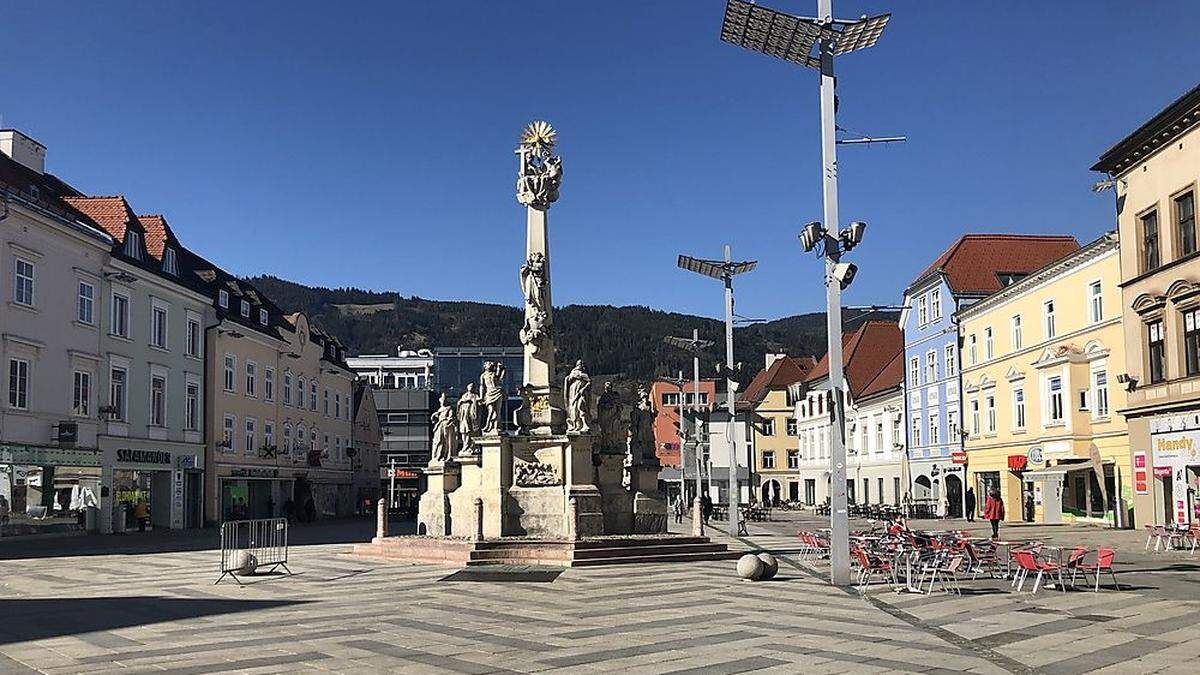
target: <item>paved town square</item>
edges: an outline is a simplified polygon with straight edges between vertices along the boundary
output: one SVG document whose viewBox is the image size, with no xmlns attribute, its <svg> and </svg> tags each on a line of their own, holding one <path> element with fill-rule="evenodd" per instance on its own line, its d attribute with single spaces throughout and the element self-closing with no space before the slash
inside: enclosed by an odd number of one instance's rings
<svg viewBox="0 0 1200 675">
<path fill-rule="evenodd" d="M 562 672 L 700 673 L 1029 672 L 1062 673 L 1193 672 L 1200 610 L 1193 579 L 1200 564 L 1185 553 L 1142 554 L 1138 533 L 1084 528 L 1031 528 L 1024 535 L 1082 542 L 1119 540 L 1121 590 L 1011 593 L 1005 580 L 966 582 L 963 595 L 898 596 L 885 584 L 872 586 L 866 596 L 828 586 L 822 565 L 797 562 L 794 530 L 820 523 L 807 515 L 781 514 L 774 521 L 750 525 L 751 536 L 737 545 L 777 551 L 782 561 L 778 578 L 764 583 L 739 582 L 729 561 L 558 569 L 517 567 L 458 569 L 378 563 L 346 556 L 347 543 L 301 544 L 291 549 L 292 576 L 260 576 L 216 585 L 216 551 L 179 536 L 154 541 L 160 552 L 78 554 L 90 538 L 72 538 L 7 556 L 0 564 L 0 611 L 8 618 L 0 627 L 0 672 L 347 672 L 463 673 Z M 320 540 L 346 528 L 322 526 L 296 530 L 300 540 Z M 362 537 L 371 536 L 364 522 L 347 526 Z"/>
</svg>

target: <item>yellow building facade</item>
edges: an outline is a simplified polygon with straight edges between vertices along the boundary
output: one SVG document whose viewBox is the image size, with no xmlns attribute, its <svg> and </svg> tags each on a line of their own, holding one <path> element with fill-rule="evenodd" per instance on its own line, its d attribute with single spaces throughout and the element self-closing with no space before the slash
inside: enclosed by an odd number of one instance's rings
<svg viewBox="0 0 1200 675">
<path fill-rule="evenodd" d="M 1125 389 L 1116 382 L 1125 369 L 1119 244 L 1112 232 L 958 312 L 963 373 L 963 428 L 969 483 L 975 489 L 977 512 L 982 512 L 987 493 L 998 489 L 1006 505 L 1006 521 L 1050 522 L 1127 520 L 1131 485 L 1129 441 L 1124 418 L 1117 412 L 1126 405 Z"/>
</svg>

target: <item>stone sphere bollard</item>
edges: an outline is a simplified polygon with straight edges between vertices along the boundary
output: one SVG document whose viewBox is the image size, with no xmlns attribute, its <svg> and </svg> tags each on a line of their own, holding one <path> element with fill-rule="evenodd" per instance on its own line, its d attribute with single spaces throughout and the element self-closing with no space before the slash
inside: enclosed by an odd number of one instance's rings
<svg viewBox="0 0 1200 675">
<path fill-rule="evenodd" d="M 764 569 L 763 561 L 757 555 L 748 553 L 744 555 L 738 560 L 737 567 L 737 574 L 744 580 L 757 581 L 761 579 Z"/>
<path fill-rule="evenodd" d="M 258 561 L 255 555 L 249 551 L 242 549 L 234 552 L 232 558 L 234 570 L 237 574 L 246 575 L 250 575 L 256 572 L 258 565 Z"/>
<path fill-rule="evenodd" d="M 757 557 L 763 564 L 763 571 L 761 576 L 761 580 L 769 580 L 775 577 L 778 571 L 778 561 L 772 554 L 765 552 L 757 553 Z"/>
</svg>

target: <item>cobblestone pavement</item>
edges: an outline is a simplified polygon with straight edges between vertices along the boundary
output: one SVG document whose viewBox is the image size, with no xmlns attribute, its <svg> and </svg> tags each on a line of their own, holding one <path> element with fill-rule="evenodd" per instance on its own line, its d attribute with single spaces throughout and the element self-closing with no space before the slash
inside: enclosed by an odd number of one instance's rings
<svg viewBox="0 0 1200 675">
<path fill-rule="evenodd" d="M 292 548 L 292 576 L 254 577 L 243 587 L 227 582 L 214 586 L 216 553 L 202 544 L 125 547 L 84 537 L 23 555 L 10 547 L 0 561 L 0 673 L 212 672 L 293 672 L 297 671 L 443 673 L 562 672 L 693 673 L 987 672 L 1111 672 L 1196 671 L 1200 602 L 1168 596 L 1158 579 L 1173 577 L 1196 598 L 1194 573 L 1164 569 L 1189 564 L 1185 553 L 1155 558 L 1159 571 L 1118 572 L 1133 589 L 1124 592 L 1009 594 L 998 581 L 969 584 L 965 596 L 898 596 L 882 585 L 865 596 L 827 586 L 822 568 L 794 562 L 794 531 L 807 523 L 792 519 L 750 526 L 751 537 L 735 544 L 778 550 L 786 557 L 777 580 L 758 584 L 735 582 L 731 562 L 576 569 L 536 576 L 516 567 L 483 578 L 435 567 L 386 564 L 347 557 L 344 533 L 335 543 L 302 545 Z M 366 524 L 344 524 L 351 531 L 369 537 Z"/>
</svg>

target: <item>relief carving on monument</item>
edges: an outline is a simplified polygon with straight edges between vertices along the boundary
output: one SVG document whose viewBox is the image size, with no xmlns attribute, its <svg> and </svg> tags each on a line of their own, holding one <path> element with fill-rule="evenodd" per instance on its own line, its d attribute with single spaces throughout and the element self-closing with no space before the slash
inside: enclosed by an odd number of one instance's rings
<svg viewBox="0 0 1200 675">
<path fill-rule="evenodd" d="M 539 462 L 530 462 L 514 458 L 513 472 L 514 484 L 518 487 L 538 487 L 553 486 L 562 484 L 557 472 L 551 464 Z"/>
</svg>

